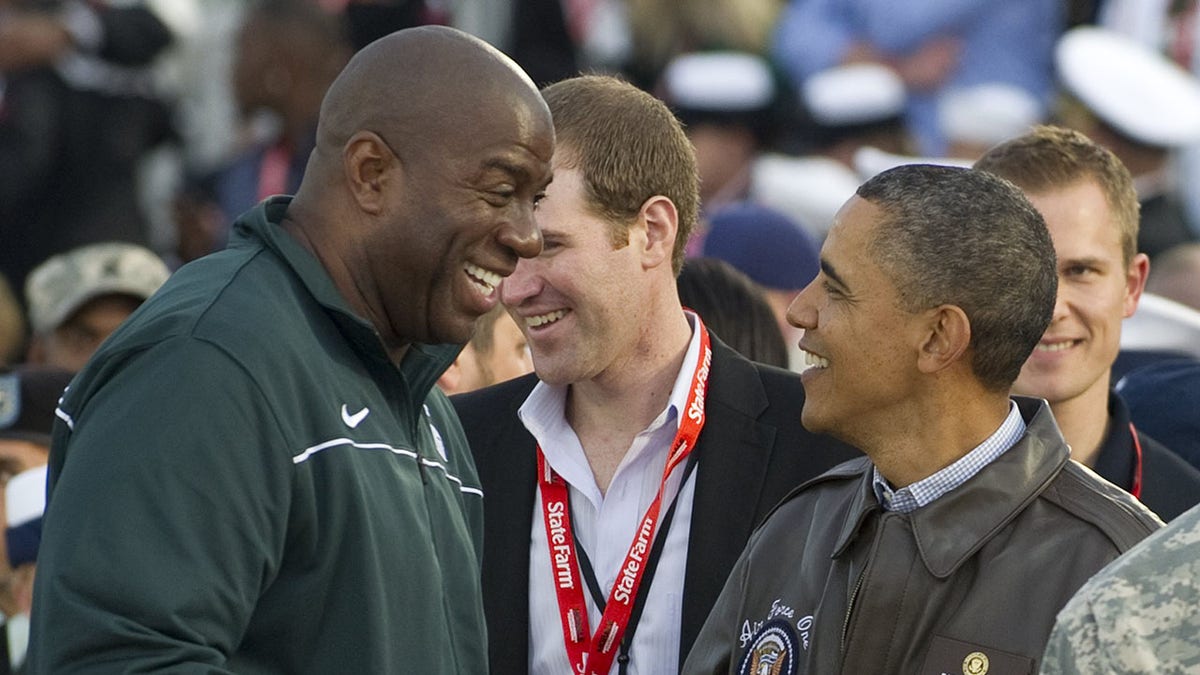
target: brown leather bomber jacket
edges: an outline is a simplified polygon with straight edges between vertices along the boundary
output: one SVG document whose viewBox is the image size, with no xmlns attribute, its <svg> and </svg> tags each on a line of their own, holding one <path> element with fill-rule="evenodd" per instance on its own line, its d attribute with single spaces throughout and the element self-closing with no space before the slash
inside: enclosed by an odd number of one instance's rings
<svg viewBox="0 0 1200 675">
<path fill-rule="evenodd" d="M 1130 496 L 1074 461 L 1045 402 L 1015 397 L 1028 429 L 1018 443 L 958 488 L 910 514 L 882 511 L 872 488 L 872 464 L 865 458 L 849 461 L 798 488 L 782 502 L 750 540 L 685 663 L 684 673 L 872 674 L 995 675 L 1034 673 L 1058 611 L 1089 576 L 1163 524 L 1155 515 Z"/>
</svg>

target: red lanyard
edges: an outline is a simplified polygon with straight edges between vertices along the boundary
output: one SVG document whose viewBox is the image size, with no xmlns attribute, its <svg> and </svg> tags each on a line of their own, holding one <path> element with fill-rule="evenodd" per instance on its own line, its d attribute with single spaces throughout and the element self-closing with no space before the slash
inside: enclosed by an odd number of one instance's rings
<svg viewBox="0 0 1200 675">
<path fill-rule="evenodd" d="M 1130 493 L 1136 498 L 1140 499 L 1142 488 L 1143 462 L 1143 452 L 1136 429 L 1131 421 L 1129 427 L 1131 433 L 1135 455 L 1135 468 Z"/>
<path fill-rule="evenodd" d="M 611 590 L 596 633 L 590 633 L 587 608 L 576 556 L 575 542 L 568 512 L 569 491 L 565 482 L 549 465 L 541 448 L 537 447 L 538 479 L 542 497 L 542 511 L 565 645 L 574 672 L 592 675 L 607 675 L 628 624 L 646 566 L 645 561 L 655 535 L 667 480 L 674 468 L 684 461 L 692 450 L 705 422 L 705 395 L 712 355 L 709 335 L 697 316 L 695 329 L 700 335 L 700 351 L 687 400 L 657 494 L 645 513 Z"/>
</svg>

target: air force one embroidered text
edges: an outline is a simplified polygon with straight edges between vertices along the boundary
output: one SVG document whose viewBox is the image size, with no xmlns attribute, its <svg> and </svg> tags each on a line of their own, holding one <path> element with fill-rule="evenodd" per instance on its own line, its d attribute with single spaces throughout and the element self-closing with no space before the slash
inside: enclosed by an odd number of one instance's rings
<svg viewBox="0 0 1200 675">
<path fill-rule="evenodd" d="M 343 404 L 341 408 L 341 416 L 344 423 L 350 428 L 355 428 L 366 418 L 370 411 L 368 407 L 363 408 L 357 412 L 352 414 L 348 411 L 347 405 Z"/>
</svg>

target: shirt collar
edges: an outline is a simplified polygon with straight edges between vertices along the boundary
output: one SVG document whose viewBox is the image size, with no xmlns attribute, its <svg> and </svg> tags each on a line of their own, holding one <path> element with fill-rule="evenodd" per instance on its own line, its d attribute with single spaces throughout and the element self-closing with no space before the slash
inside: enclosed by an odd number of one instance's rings
<svg viewBox="0 0 1200 675">
<path fill-rule="evenodd" d="M 885 510 L 909 513 L 932 502 L 943 495 L 957 488 L 1014 445 L 1025 431 L 1025 424 L 1015 403 L 1010 400 L 1010 411 L 998 429 L 984 441 L 954 463 L 923 479 L 899 489 L 893 489 L 879 472 L 877 468 L 873 468 L 873 490 Z"/>
<path fill-rule="evenodd" d="M 565 417 L 566 396 L 570 385 L 552 385 L 539 381 L 518 410 L 521 421 L 538 442 L 552 468 L 569 483 L 577 486 L 585 483 L 585 478 L 591 475 L 582 447 Z M 681 412 L 686 405 L 692 386 L 692 379 L 700 351 L 700 337 L 696 315 L 690 311 L 684 310 L 692 330 L 692 335 L 680 369 L 677 375 L 665 407 L 642 433 L 652 432 L 669 423 L 677 431 Z"/>
<path fill-rule="evenodd" d="M 913 535 L 928 570 L 937 578 L 946 578 L 1007 523 L 1020 514 L 1031 501 L 1041 494 L 1069 461 L 1069 451 L 1047 403 L 1043 400 L 1013 396 L 1026 426 L 1025 432 L 1016 444 L 980 470 L 965 489 L 951 491 L 926 507 L 900 517 L 911 519 Z M 857 538 L 864 524 L 880 507 L 872 489 L 872 472 L 864 469 L 861 474 L 857 495 L 846 515 L 832 557 L 841 556 Z M 870 467 L 869 461 L 864 457 L 860 466 Z"/>
</svg>

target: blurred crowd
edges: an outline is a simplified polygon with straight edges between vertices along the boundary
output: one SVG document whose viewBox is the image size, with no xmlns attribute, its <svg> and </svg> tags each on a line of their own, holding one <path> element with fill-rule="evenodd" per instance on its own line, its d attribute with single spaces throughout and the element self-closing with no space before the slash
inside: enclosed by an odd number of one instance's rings
<svg viewBox="0 0 1200 675">
<path fill-rule="evenodd" d="M 102 342 L 180 266 L 225 247 L 235 218 L 270 195 L 295 193 L 316 140 L 316 122 L 326 90 L 356 51 L 393 30 L 423 24 L 451 25 L 481 37 L 511 56 L 541 86 L 584 72 L 616 74 L 665 101 L 684 124 L 700 170 L 701 216 L 679 281 L 680 297 L 728 344 L 755 361 L 803 371 L 798 330 L 786 320 L 787 305 L 819 272 L 818 252 L 836 213 L 862 182 L 893 166 L 916 162 L 970 166 L 989 149 L 1046 123 L 1077 130 L 1115 154 L 1132 174 L 1141 212 L 1137 251 L 1149 257 L 1145 297 L 1124 324 L 1111 381 L 1128 403 L 1131 420 L 1200 469 L 1200 48 L 1198 0 L 355 0 L 0 0 L 0 461 L 3 480 L 44 469 L 56 396 Z M 500 307 L 482 321 L 474 339 L 439 383 L 447 393 L 463 393 L 533 371 L 524 336 Z M 33 555 L 10 536 L 0 581 L 0 609 L 8 618 L 10 659 L 20 661 L 20 616 L 28 613 Z M 7 509 L 11 535 L 36 513 L 40 496 L 12 479 Z"/>
<path fill-rule="evenodd" d="M 426 23 L 452 24 L 496 44 L 528 71 L 539 86 L 582 72 L 616 73 L 666 101 L 685 124 L 701 169 L 703 222 L 688 247 L 692 255 L 722 256 L 703 244 L 710 221 L 721 208 L 747 201 L 772 208 L 819 246 L 835 211 L 862 181 L 890 166 L 920 159 L 967 166 L 989 147 L 1044 122 L 1076 128 L 1114 151 L 1135 176 L 1142 213 L 1139 249 L 1156 260 L 1149 283 L 1151 292 L 1195 308 L 1200 231 L 1200 197 L 1185 188 L 1200 178 L 1200 89 L 1194 77 L 1196 3 L 1161 0 L 970 2 L 887 3 L 868 0 L 689 0 L 560 0 L 138 0 L 4 0 L 0 5 L 0 242 L 0 364 L 31 358 L 30 300 L 26 285 L 33 269 L 53 256 L 90 243 L 119 242 L 141 245 L 172 269 L 225 246 L 232 219 L 267 196 L 295 191 L 313 145 L 317 113 L 325 90 L 353 52 L 391 30 Z M 753 257 L 736 266 L 769 290 L 795 291 L 807 282 L 759 270 Z M 773 305 L 783 328 L 787 295 Z"/>
</svg>

